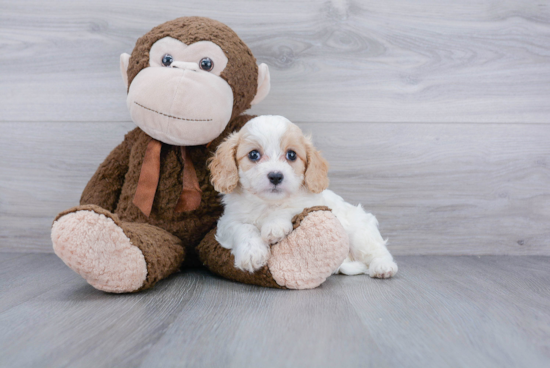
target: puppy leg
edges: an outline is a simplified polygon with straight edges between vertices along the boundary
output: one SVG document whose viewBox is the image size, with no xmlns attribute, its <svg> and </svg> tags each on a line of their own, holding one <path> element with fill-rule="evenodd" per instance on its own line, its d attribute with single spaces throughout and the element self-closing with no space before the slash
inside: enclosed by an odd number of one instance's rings
<svg viewBox="0 0 550 368">
<path fill-rule="evenodd" d="M 368 267 L 362 262 L 358 261 L 354 261 L 348 256 L 340 266 L 334 273 L 336 274 L 339 273 L 352 276 L 350 275 L 368 274 Z"/>
<path fill-rule="evenodd" d="M 344 262 L 339 271 L 345 274 L 357 274 L 362 269 L 357 265 L 352 263 L 351 261 L 357 261 L 361 262 L 369 268 L 363 270 L 368 272 L 369 276 L 377 278 L 389 278 L 397 274 L 398 268 L 386 246 L 386 242 L 382 237 L 378 229 L 378 222 L 373 215 L 364 211 L 360 205 L 356 207 L 347 203 L 340 197 L 330 191 L 326 191 L 325 197 L 328 206 L 332 208 L 336 216 L 340 221 L 348 234 L 350 240 L 350 262 Z"/>
<path fill-rule="evenodd" d="M 386 242 L 382 237 L 378 229 L 378 223 L 375 217 L 371 214 L 366 212 L 359 206 L 355 207 L 354 215 L 355 221 L 352 222 L 349 229 L 350 241 L 350 251 L 354 259 L 362 262 L 368 266 L 368 270 L 369 276 L 379 278 L 388 278 L 394 276 L 397 272 L 398 268 L 386 246 Z"/>
<path fill-rule="evenodd" d="M 285 238 L 293 229 L 293 225 L 291 221 L 292 217 L 292 214 L 283 214 L 278 217 L 270 217 L 264 221 L 261 227 L 261 238 L 268 244 L 275 244 L 279 242 Z"/>
<path fill-rule="evenodd" d="M 235 267 L 252 273 L 266 264 L 270 256 L 270 246 L 261 238 L 259 230 L 254 225 L 235 222 L 231 224 L 222 223 L 218 230 L 216 238 L 221 245 L 226 248 L 231 249 L 235 260 Z"/>
</svg>

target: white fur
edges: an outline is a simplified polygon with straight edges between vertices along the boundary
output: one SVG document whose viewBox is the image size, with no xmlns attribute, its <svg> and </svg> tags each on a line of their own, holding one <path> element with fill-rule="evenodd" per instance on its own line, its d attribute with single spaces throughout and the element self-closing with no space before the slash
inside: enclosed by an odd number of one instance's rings
<svg viewBox="0 0 550 368">
<path fill-rule="evenodd" d="M 286 152 L 281 151 L 281 139 L 292 123 L 281 116 L 260 116 L 249 121 L 243 128 L 248 136 L 252 136 L 261 146 L 263 157 L 253 168 L 247 171 L 239 170 L 239 184 L 234 191 L 223 196 L 225 211 L 218 223 L 216 238 L 223 247 L 231 250 L 235 257 L 235 267 L 252 272 L 266 264 L 270 254 L 270 245 L 279 242 L 292 231 L 291 219 L 306 208 L 316 206 L 329 206 L 350 237 L 350 254 L 336 272 L 351 275 L 367 273 L 372 277 L 387 278 L 396 274 L 398 268 L 386 246 L 386 242 L 380 235 L 376 218 L 371 214 L 364 211 L 361 205 L 354 206 L 344 201 L 340 196 L 329 190 L 316 194 L 309 191 L 304 184 L 304 175 L 297 175 L 285 158 Z M 280 170 L 284 176 L 283 182 L 275 187 L 267 177 L 267 173 Z"/>
</svg>

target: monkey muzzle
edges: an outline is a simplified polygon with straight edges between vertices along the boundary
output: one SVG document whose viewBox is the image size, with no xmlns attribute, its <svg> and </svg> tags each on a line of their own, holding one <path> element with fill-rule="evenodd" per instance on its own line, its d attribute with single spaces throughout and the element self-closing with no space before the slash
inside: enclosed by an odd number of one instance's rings
<svg viewBox="0 0 550 368">
<path fill-rule="evenodd" d="M 155 139 L 168 144 L 183 146 L 192 146 L 206 144 L 220 135 L 225 128 L 231 117 L 233 106 L 233 95 L 232 90 L 228 83 L 221 77 L 196 68 L 188 68 L 188 65 L 175 65 L 171 68 L 149 67 L 140 71 L 131 83 L 127 98 L 127 104 L 132 120 L 146 133 Z"/>
</svg>

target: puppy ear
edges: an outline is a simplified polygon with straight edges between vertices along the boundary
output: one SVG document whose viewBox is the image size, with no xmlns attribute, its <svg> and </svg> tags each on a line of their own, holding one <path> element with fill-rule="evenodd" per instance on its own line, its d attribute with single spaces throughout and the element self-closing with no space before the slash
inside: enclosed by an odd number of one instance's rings
<svg viewBox="0 0 550 368">
<path fill-rule="evenodd" d="M 304 181 L 307 188 L 314 193 L 320 193 L 328 188 L 329 184 L 328 173 L 329 166 L 327 161 L 323 158 L 321 154 L 313 145 L 310 138 L 306 138 L 306 143 L 307 167 L 305 173 L 305 177 Z"/>
<path fill-rule="evenodd" d="M 226 194 L 231 193 L 238 184 L 239 180 L 238 170 L 236 160 L 236 154 L 239 138 L 238 133 L 234 133 L 219 145 L 213 157 L 209 159 L 209 164 L 208 166 L 211 172 L 211 181 L 216 191 Z"/>
</svg>

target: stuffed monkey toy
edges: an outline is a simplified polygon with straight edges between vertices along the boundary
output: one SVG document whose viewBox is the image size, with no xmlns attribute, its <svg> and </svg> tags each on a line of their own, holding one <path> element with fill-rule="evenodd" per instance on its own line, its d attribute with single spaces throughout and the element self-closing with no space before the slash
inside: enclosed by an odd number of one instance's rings
<svg viewBox="0 0 550 368">
<path fill-rule="evenodd" d="M 258 65 L 251 51 L 231 29 L 222 23 L 204 17 L 183 17 L 157 26 L 138 40 L 131 55 L 121 54 L 121 71 L 127 90 L 127 106 L 137 127 L 125 135 L 124 141 L 113 150 L 99 167 L 83 191 L 79 206 L 64 211 L 55 218 L 51 233 L 54 251 L 66 264 L 97 289 L 114 293 L 134 292 L 146 289 L 184 267 L 204 265 L 213 272 L 231 280 L 268 287 L 299 289 L 317 287 L 338 268 L 348 253 L 348 239 L 341 225 L 327 208 L 308 208 L 294 219 L 294 230 L 286 239 L 272 247 L 272 255 L 267 265 L 253 273 L 235 269 L 232 252 L 221 247 L 215 240 L 215 225 L 223 210 L 219 196 L 210 182 L 207 162 L 223 139 L 241 127 L 254 116 L 241 114 L 267 95 L 271 86 L 267 64 Z"/>
</svg>

